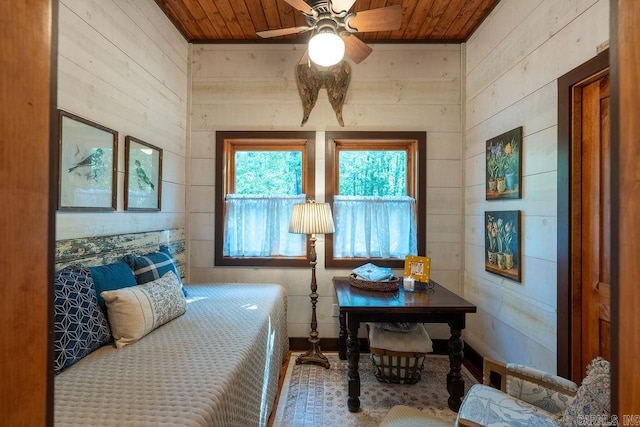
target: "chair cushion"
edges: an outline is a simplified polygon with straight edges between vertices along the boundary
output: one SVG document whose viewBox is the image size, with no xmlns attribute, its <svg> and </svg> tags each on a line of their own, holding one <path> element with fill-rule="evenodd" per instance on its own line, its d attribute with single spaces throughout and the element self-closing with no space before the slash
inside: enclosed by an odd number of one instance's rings
<svg viewBox="0 0 640 427">
<path fill-rule="evenodd" d="M 402 405 L 396 405 L 386 414 L 379 427 L 449 427 L 453 424 L 444 420 L 427 414 L 415 408 Z"/>
<path fill-rule="evenodd" d="M 492 387 L 476 383 L 469 391 L 464 399 L 457 416 L 456 425 L 462 420 L 468 420 L 484 426 L 535 426 L 539 427 L 550 426 L 558 426 L 561 418 L 526 402 L 517 399 Z"/>
<path fill-rule="evenodd" d="M 570 394 L 565 394 L 550 387 L 542 387 L 537 383 L 520 378 L 514 375 L 507 374 L 506 387 L 507 394 L 536 406 L 556 415 L 561 415 L 571 403 L 577 390 L 577 385 L 571 381 L 538 369 L 517 364 L 507 364 L 508 371 L 514 373 L 518 373 L 531 378 L 535 378 L 547 384 L 554 385 L 561 389 L 574 392 Z"/>
<path fill-rule="evenodd" d="M 599 356 L 591 362 L 587 368 L 587 375 L 583 380 L 571 405 L 566 409 L 563 420 L 565 425 L 570 426 L 577 425 L 586 415 L 589 419 L 598 420 L 603 423 L 609 422 L 611 417 L 611 401 L 610 366 L 609 362 Z"/>
</svg>

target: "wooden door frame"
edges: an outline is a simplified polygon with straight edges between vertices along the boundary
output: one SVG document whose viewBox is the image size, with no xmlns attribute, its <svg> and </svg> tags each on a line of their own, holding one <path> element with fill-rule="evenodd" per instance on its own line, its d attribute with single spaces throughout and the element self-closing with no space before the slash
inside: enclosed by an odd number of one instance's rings
<svg viewBox="0 0 640 427">
<path fill-rule="evenodd" d="M 573 358 L 571 332 L 575 332 L 578 326 L 571 320 L 574 315 L 572 300 L 572 272 L 577 266 L 572 254 L 572 242 L 571 225 L 576 213 L 572 205 L 572 185 L 574 181 L 573 175 L 575 169 L 572 165 L 577 154 L 573 147 L 576 133 L 580 131 L 573 128 L 572 105 L 572 93 L 574 85 L 591 82 L 590 78 L 596 75 L 609 67 L 609 50 L 607 49 L 592 59 L 572 70 L 558 79 L 558 129 L 557 218 L 557 374 L 567 378 L 572 378 L 572 362 Z"/>
</svg>

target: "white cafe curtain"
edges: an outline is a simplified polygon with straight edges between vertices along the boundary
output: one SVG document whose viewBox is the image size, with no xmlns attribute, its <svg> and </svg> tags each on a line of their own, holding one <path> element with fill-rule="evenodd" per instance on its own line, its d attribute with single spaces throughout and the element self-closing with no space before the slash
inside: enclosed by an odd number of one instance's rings
<svg viewBox="0 0 640 427">
<path fill-rule="evenodd" d="M 227 194 L 225 201 L 225 220 L 223 254 L 229 257 L 249 257 L 304 256 L 306 252 L 306 235 L 289 233 L 289 223 L 294 203 L 305 203 L 306 199 L 305 194 L 292 196 L 287 195 L 274 196 Z"/>
<path fill-rule="evenodd" d="M 407 255 L 417 255 L 417 241 L 415 203 L 415 199 L 407 196 L 334 196 L 334 220 L 336 230 L 333 237 L 334 244 L 333 248 L 334 258 L 340 258 L 361 257 L 366 258 L 398 258 L 403 259 Z"/>
</svg>

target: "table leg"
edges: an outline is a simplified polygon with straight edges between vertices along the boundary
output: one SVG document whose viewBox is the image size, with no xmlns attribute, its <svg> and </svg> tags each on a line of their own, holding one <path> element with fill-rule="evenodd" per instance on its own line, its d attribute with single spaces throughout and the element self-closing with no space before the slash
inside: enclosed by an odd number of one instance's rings
<svg viewBox="0 0 640 427">
<path fill-rule="evenodd" d="M 347 360 L 347 334 L 345 314 L 340 312 L 339 317 L 339 326 L 340 324 L 339 333 L 339 349 L 338 353 L 340 360 Z"/>
<path fill-rule="evenodd" d="M 461 337 L 461 328 L 458 324 L 459 322 L 453 321 L 449 323 L 451 334 L 448 344 L 449 357 L 450 363 L 450 370 L 447 376 L 447 387 L 449 394 L 448 405 L 451 410 L 458 412 L 461 405 L 462 398 L 464 394 L 464 380 L 461 373 L 461 366 L 464 355 L 463 350 L 464 343 Z"/>
<path fill-rule="evenodd" d="M 358 368 L 360 355 L 359 352 L 359 341 L 358 336 L 359 322 L 357 321 L 353 323 L 349 321 L 347 342 L 346 340 L 347 348 L 348 370 L 347 376 L 348 384 L 348 410 L 351 412 L 358 412 L 360 405 L 360 380 Z"/>
</svg>

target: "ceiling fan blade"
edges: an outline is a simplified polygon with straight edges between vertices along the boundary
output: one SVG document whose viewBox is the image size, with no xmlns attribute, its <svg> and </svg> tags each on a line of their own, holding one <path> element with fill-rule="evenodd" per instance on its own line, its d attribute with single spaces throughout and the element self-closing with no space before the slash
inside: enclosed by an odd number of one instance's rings
<svg viewBox="0 0 640 427">
<path fill-rule="evenodd" d="M 296 9 L 305 14 L 310 15 L 312 14 L 312 8 L 303 0 L 283 0 L 287 3 Z"/>
<path fill-rule="evenodd" d="M 345 44 L 345 54 L 352 60 L 357 64 L 358 64 L 368 57 L 371 52 L 372 52 L 372 48 L 362 41 L 356 36 L 352 34 L 348 33 L 342 33 L 341 37 Z"/>
<path fill-rule="evenodd" d="M 355 17 L 348 22 L 348 26 L 358 32 L 381 31 L 390 31 L 400 29 L 402 18 L 402 5 L 395 5 L 386 7 L 368 10 L 356 13 Z"/>
<path fill-rule="evenodd" d="M 348 11 L 352 7 L 355 2 L 355 0 L 331 0 L 331 9 L 332 9 L 334 13 L 339 14 L 344 11 Z"/>
<path fill-rule="evenodd" d="M 256 33 L 259 37 L 266 38 L 276 37 L 279 36 L 295 34 L 305 32 L 310 30 L 310 27 L 301 26 L 299 27 L 291 27 L 287 28 L 270 30 L 258 32 Z"/>
</svg>

